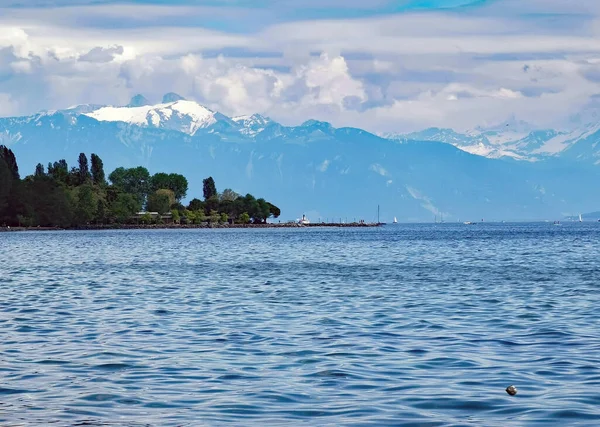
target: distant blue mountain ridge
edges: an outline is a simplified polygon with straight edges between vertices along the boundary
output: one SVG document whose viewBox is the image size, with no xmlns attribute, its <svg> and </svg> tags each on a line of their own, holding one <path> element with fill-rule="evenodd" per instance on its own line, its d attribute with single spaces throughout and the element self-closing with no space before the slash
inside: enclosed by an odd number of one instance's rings
<svg viewBox="0 0 600 427">
<path fill-rule="evenodd" d="M 600 129 L 591 125 L 577 132 L 523 129 L 520 123 L 496 129 L 480 129 L 464 133 L 434 128 L 415 133 L 378 135 L 356 128 L 335 128 L 328 123 L 310 119 L 298 126 L 285 126 L 258 114 L 230 118 L 171 92 L 158 104 L 152 104 L 140 94 L 125 107 L 78 105 L 65 110 L 49 111 L 25 117 L 0 118 L 0 144 L 8 145 L 16 154 L 22 175 L 33 173 L 36 164 L 65 159 L 73 166 L 80 152 L 99 154 L 108 172 L 117 167 L 147 166 L 151 171 L 177 172 L 185 175 L 190 182 L 189 197 L 201 196 L 203 178 L 213 175 L 219 190 L 231 188 L 240 193 L 253 193 L 272 201 L 282 209 L 282 220 L 295 219 L 306 213 L 311 220 L 350 221 L 356 219 L 375 221 L 379 204 L 382 221 L 390 221 L 395 216 L 400 221 L 430 221 L 443 216 L 445 221 L 518 220 L 559 219 L 569 215 L 599 210 L 600 202 L 596 187 L 600 179 L 599 154 Z"/>
</svg>

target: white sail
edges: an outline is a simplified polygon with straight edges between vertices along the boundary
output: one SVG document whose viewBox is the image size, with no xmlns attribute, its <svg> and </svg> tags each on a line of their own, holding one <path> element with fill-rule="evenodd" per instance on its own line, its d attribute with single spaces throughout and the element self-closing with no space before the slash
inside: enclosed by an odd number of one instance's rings
<svg viewBox="0 0 600 427">
<path fill-rule="evenodd" d="M 393 222 L 393 223 L 397 223 L 398 222 L 396 217 L 394 217 Z"/>
<path fill-rule="evenodd" d="M 579 222 L 582 222 L 582 216 L 583 215 L 579 214 Z"/>
</svg>

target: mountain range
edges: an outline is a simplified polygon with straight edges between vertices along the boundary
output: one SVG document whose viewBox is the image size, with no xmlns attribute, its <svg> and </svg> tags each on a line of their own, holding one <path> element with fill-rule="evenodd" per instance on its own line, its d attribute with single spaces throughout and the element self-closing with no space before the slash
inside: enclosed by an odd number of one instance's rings
<svg viewBox="0 0 600 427">
<path fill-rule="evenodd" d="M 151 172 L 161 171 L 182 173 L 189 179 L 189 197 L 202 195 L 202 178 L 213 176 L 219 189 L 230 188 L 240 193 L 253 193 L 272 201 L 282 209 L 282 220 L 294 219 L 306 213 L 311 220 L 351 221 L 355 219 L 376 220 L 377 205 L 381 205 L 381 220 L 427 221 L 443 216 L 446 221 L 556 219 L 566 215 L 597 210 L 600 203 L 596 186 L 600 178 L 600 126 L 590 125 L 578 131 L 532 130 L 524 123 L 513 120 L 496 127 L 462 133 L 449 129 L 432 128 L 416 133 L 378 135 L 356 128 L 336 128 L 325 122 L 310 120 L 296 126 L 285 126 L 259 114 L 229 117 L 170 92 L 157 105 L 138 94 L 126 106 L 78 105 L 63 110 L 45 111 L 31 116 L 0 118 L 0 144 L 8 145 L 16 154 L 22 175 L 32 174 L 36 164 L 65 159 L 74 165 L 79 152 L 100 154 L 108 172 L 117 167 L 147 166 Z"/>
</svg>

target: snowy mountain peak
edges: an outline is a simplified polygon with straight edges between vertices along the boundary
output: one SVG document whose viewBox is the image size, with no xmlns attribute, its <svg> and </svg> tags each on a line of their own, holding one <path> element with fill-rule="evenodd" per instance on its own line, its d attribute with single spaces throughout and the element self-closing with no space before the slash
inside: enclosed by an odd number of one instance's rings
<svg viewBox="0 0 600 427">
<path fill-rule="evenodd" d="M 126 106 L 131 107 L 139 107 L 144 106 L 151 105 L 150 101 L 142 95 L 138 94 L 131 98 L 130 103 Z"/>
<path fill-rule="evenodd" d="M 178 94 L 173 92 L 169 92 L 163 96 L 162 101 L 163 104 L 175 102 L 183 100 L 185 100 L 185 98 Z"/>
<path fill-rule="evenodd" d="M 124 107 L 103 107 L 85 115 L 100 121 L 115 122 L 122 122 L 134 125 L 170 129 L 193 135 L 200 129 L 208 127 L 216 122 L 215 113 L 207 108 L 193 101 L 180 100 L 175 102 L 152 105 L 148 105 L 133 107 L 128 106 Z"/>
<path fill-rule="evenodd" d="M 253 114 L 251 115 L 246 115 L 234 117 L 233 116 L 232 120 L 243 128 L 239 131 L 244 135 L 253 136 L 263 131 L 269 124 L 274 122 L 269 118 L 265 117 L 259 114 Z"/>
</svg>

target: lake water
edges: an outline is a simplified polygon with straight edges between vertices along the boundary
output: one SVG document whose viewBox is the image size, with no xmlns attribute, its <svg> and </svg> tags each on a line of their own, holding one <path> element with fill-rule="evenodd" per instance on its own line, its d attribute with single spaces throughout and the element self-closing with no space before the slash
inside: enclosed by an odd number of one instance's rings
<svg viewBox="0 0 600 427">
<path fill-rule="evenodd" d="M 551 224 L 391 225 L 376 229 L 188 230 L 0 233 L 0 425 L 112 426 L 293 425 L 473 426 L 600 425 L 600 223 L 568 223 L 558 228 Z M 520 390 L 513 398 L 504 391 L 512 383 Z"/>
</svg>

